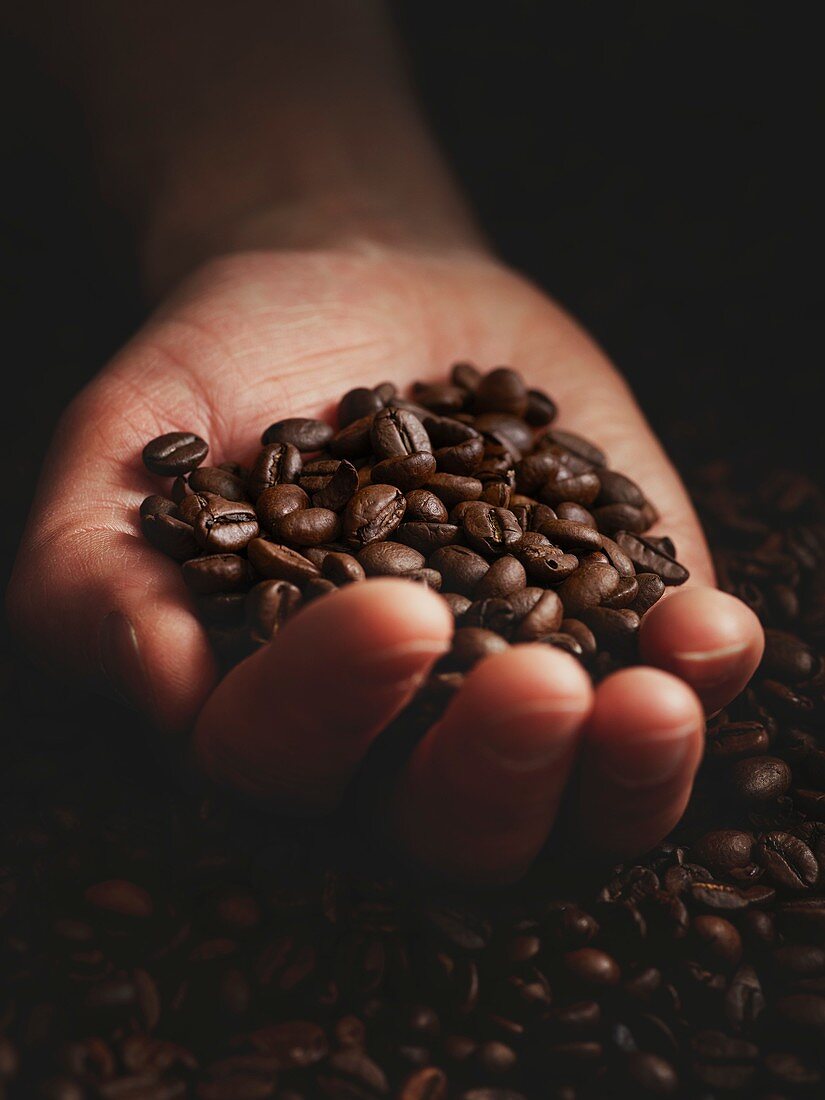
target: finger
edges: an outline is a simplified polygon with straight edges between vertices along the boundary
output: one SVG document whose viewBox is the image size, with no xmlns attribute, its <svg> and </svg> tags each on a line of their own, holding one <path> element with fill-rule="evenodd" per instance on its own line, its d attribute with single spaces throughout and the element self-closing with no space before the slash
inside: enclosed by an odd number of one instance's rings
<svg viewBox="0 0 825 1100">
<path fill-rule="evenodd" d="M 573 762 L 579 730 L 593 700 L 589 677 L 572 657 L 544 645 L 518 646 L 483 661 L 471 672 L 444 717 L 418 745 L 400 781 L 390 812 L 396 837 L 417 862 L 431 870 L 472 883 L 502 882 L 522 874 L 543 844 L 555 818 Z"/>
<path fill-rule="evenodd" d="M 267 645 L 231 671 L 215 690 L 199 718 L 195 733 L 195 754 L 201 766 L 213 780 L 267 800 L 288 812 L 325 812 L 335 807 L 373 739 L 409 701 L 433 664 L 449 647 L 454 625 L 445 602 L 422 585 L 393 579 L 376 579 L 348 587 L 306 607 Z"/>
<path fill-rule="evenodd" d="M 616 672 L 597 687 L 594 706 L 583 734 L 580 783 L 576 804 L 576 831 L 595 847 L 613 855 L 634 855 L 656 844 L 677 822 L 685 808 L 702 750 L 704 719 L 698 698 L 685 683 L 658 669 L 637 667 Z"/>
<path fill-rule="evenodd" d="M 764 647 L 764 635 L 757 616 L 744 603 L 732 596 L 714 589 L 697 586 L 677 592 L 653 607 L 643 620 L 640 635 L 641 654 L 646 662 L 672 672 L 690 684 L 701 699 L 707 713 L 713 713 L 730 702 L 745 686 L 758 666 Z"/>
</svg>

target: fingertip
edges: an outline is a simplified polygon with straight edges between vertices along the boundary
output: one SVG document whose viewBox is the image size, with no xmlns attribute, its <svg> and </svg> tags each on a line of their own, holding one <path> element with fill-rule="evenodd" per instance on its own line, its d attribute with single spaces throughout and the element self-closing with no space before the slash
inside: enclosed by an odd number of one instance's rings
<svg viewBox="0 0 825 1100">
<path fill-rule="evenodd" d="M 694 586 L 673 594 L 653 607 L 643 621 L 640 637 L 640 650 L 645 660 L 680 677 L 696 691 L 708 712 L 724 706 L 742 690 L 758 666 L 764 647 L 764 635 L 758 619 L 752 610 L 734 596 L 710 587 Z"/>
</svg>

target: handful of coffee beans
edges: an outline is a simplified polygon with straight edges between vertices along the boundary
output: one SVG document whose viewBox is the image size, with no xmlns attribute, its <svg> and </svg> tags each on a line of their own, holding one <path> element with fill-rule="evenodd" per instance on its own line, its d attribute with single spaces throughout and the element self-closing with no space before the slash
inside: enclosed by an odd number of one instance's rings
<svg viewBox="0 0 825 1100">
<path fill-rule="evenodd" d="M 657 518 L 656 510 L 632 479 L 612 469 L 599 447 L 575 434 L 554 428 L 557 406 L 546 393 L 528 387 L 517 371 L 501 366 L 484 375 L 467 362 L 453 365 L 448 384 L 416 383 L 408 400 L 390 383 L 350 390 L 339 401 L 337 430 L 321 420 L 287 417 L 264 431 L 261 450 L 249 470 L 233 462 L 207 466 L 208 444 L 191 432 L 175 432 L 154 439 L 144 447 L 143 462 L 152 473 L 173 480 L 167 495 L 150 495 L 141 506 L 141 528 L 151 544 L 182 563 L 183 576 L 219 655 L 228 667 L 268 641 L 304 605 L 340 587 L 373 576 L 399 576 L 439 591 L 457 620 L 452 650 L 436 668 L 435 681 L 449 689 L 480 659 L 515 642 L 539 642 L 561 648 L 585 663 L 595 678 L 635 660 L 640 619 L 668 587 L 688 579 L 670 538 L 645 535 Z"/>
</svg>

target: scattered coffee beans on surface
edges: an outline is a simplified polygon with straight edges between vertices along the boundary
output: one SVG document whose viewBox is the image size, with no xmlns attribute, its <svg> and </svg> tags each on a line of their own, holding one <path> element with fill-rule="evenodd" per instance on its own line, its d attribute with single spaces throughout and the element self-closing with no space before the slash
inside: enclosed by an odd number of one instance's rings
<svg viewBox="0 0 825 1100">
<path fill-rule="evenodd" d="M 37 721 L 39 694 L 19 672 L 0 678 L 7 713 L 19 716 L 0 733 L 0 1097 L 23 1100 L 618 1100 L 630 1097 L 783 1100 L 822 1097 L 825 1079 L 825 498 L 799 475 L 736 476 L 718 463 L 695 473 L 690 486 L 714 550 L 720 584 L 750 604 L 766 627 L 766 655 L 752 682 L 709 726 L 705 760 L 684 819 L 667 841 L 638 861 L 606 868 L 565 849 L 546 852 L 519 887 L 489 895 L 445 890 L 412 880 L 369 850 L 346 809 L 330 823 L 282 822 L 253 807 L 181 787 L 146 750 L 146 729 L 122 710 L 99 701 L 62 699 L 54 722 Z M 507 542 L 508 523 L 474 526 L 471 546 L 462 516 L 426 486 L 406 491 L 403 524 L 449 529 L 442 544 L 427 530 L 353 546 L 278 544 L 256 499 L 258 534 L 246 552 L 194 549 L 183 566 L 195 600 L 241 601 L 238 621 L 261 643 L 305 600 L 309 585 L 357 582 L 386 553 L 404 573 L 433 569 L 460 624 L 452 660 L 459 669 L 492 642 L 564 634 L 591 666 L 628 658 L 597 643 L 594 631 L 563 605 L 562 581 L 518 587 L 529 560 Z M 586 523 L 590 505 L 546 505 L 567 525 L 567 542 L 543 535 L 581 570 L 595 537 L 622 583 L 635 578 L 649 606 L 661 592 L 675 556 L 667 540 L 605 535 Z M 275 482 L 275 518 L 297 500 L 342 515 L 355 490 L 336 508 L 315 500 L 345 459 L 305 455 L 294 481 Z M 444 392 L 415 393 L 438 404 L 435 450 L 467 442 L 457 393 L 480 382 L 464 365 Z M 552 415 L 552 404 L 506 383 L 507 413 L 535 427 Z M 462 673 L 446 670 L 403 719 L 411 728 L 426 723 Z M 349 427 L 385 408 L 384 388 L 347 394 L 340 419 Z M 605 460 L 581 441 L 556 433 L 549 447 L 564 446 L 598 474 Z M 271 449 L 321 437 L 282 423 Z M 169 502 L 154 497 L 144 504 L 143 515 L 171 516 Z M 495 569 L 494 591 L 479 604 L 475 586 Z M 345 446 L 372 449 L 362 423 Z M 478 579 L 460 556 L 474 555 L 488 568 Z M 357 477 L 367 451 L 346 459 Z M 492 507 L 520 514 L 512 496 Z M 443 582 L 458 577 L 469 594 Z M 259 463 L 260 482 L 274 462 Z M 489 382 L 479 407 L 489 409 Z"/>
<path fill-rule="evenodd" d="M 183 563 L 183 575 L 216 649 L 228 667 L 269 640 L 305 604 L 337 588 L 373 576 L 398 576 L 440 591 L 454 613 L 457 628 L 452 652 L 440 663 L 427 690 L 453 691 L 476 661 L 514 641 L 535 641 L 561 648 L 581 660 L 596 678 L 635 659 L 640 619 L 670 585 L 682 584 L 689 576 L 668 537 L 645 538 L 658 513 L 632 479 L 609 468 L 607 457 L 594 443 L 553 427 L 557 409 L 549 395 L 528 388 L 518 372 L 502 366 L 483 375 L 468 363 L 454 365 L 448 384 L 414 384 L 410 401 L 389 384 L 351 390 L 338 403 L 338 431 L 319 420 L 284 418 L 263 431 L 261 451 L 247 472 L 233 462 L 204 468 L 208 444 L 193 433 L 172 432 L 146 444 L 143 462 L 152 473 L 176 478 L 167 497 L 153 493 L 141 505 L 141 529 L 155 547 Z M 288 599 L 272 584 L 290 585 Z"/>
</svg>

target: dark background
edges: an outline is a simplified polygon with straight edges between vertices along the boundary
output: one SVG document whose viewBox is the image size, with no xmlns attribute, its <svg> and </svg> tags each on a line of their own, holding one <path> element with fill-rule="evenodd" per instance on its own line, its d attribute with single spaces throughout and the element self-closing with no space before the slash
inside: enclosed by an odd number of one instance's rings
<svg viewBox="0 0 825 1100">
<path fill-rule="evenodd" d="M 536 278 L 588 326 L 631 380 L 654 423 L 676 454 L 753 454 L 816 472 L 822 467 L 820 208 L 823 178 L 815 169 L 822 138 L 818 37 L 799 9 L 741 3 L 659 4 L 407 3 L 395 4 L 426 109 L 501 255 Z M 7 495 L 0 544 L 4 572 L 10 561 L 42 454 L 57 416 L 69 398 L 141 320 L 124 229 L 97 196 L 81 118 L 17 43 L 1 51 L 6 199 L 0 210 L 0 292 L 6 388 L 0 410 Z"/>
</svg>

